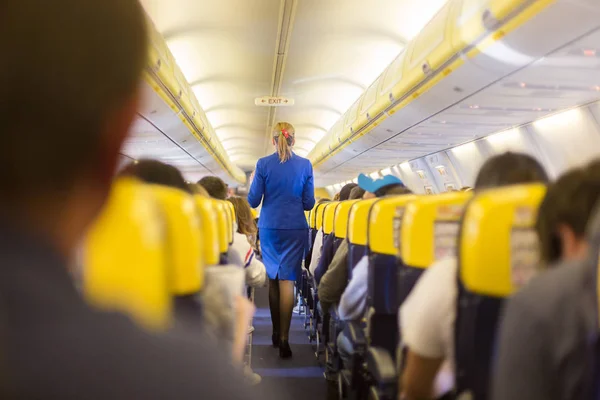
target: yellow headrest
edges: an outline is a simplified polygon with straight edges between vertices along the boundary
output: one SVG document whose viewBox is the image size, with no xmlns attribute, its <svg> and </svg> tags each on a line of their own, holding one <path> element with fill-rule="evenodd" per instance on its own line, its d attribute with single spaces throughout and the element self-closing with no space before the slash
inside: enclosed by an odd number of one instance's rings
<svg viewBox="0 0 600 400">
<path fill-rule="evenodd" d="M 85 238 L 83 260 L 84 265 L 83 284 L 85 295 L 92 304 L 104 309 L 124 312 L 132 316 L 137 322 L 150 329 L 165 329 L 170 321 L 172 303 L 167 282 L 165 226 L 160 207 L 150 188 L 131 178 L 120 178 L 114 184 L 105 208 L 88 232 Z"/>
<path fill-rule="evenodd" d="M 507 187 L 489 190 L 477 195 L 468 205 L 464 215 L 459 244 L 460 278 L 466 289 L 474 293 L 497 297 L 504 297 L 509 295 L 529 279 L 535 271 L 539 260 L 538 239 L 534 229 L 539 205 L 546 191 L 546 187 L 541 184 L 532 184 Z"/>
<path fill-rule="evenodd" d="M 220 260 L 220 250 L 218 222 L 219 218 L 212 199 L 197 194 L 194 198 L 196 206 L 200 219 L 201 238 L 202 248 L 206 265 L 218 265 Z"/>
<path fill-rule="evenodd" d="M 347 200 L 340 203 L 335 212 L 334 221 L 334 231 L 335 237 L 340 238 L 347 238 L 348 222 L 349 214 L 350 210 L 354 204 L 355 204 L 360 200 Z"/>
<path fill-rule="evenodd" d="M 252 218 L 254 219 L 258 218 L 258 211 L 256 209 L 252 208 L 251 210 Z"/>
<path fill-rule="evenodd" d="M 352 206 L 349 213 L 349 220 L 348 237 L 349 243 L 365 246 L 367 245 L 367 237 L 369 213 L 372 205 L 380 199 L 374 198 L 371 199 L 361 200 L 354 204 Z"/>
<path fill-rule="evenodd" d="M 231 228 L 230 227 L 230 223 L 229 214 L 226 207 L 225 202 L 220 200 L 212 199 L 213 208 L 216 212 L 217 216 L 218 236 L 219 248 L 220 253 L 223 254 L 227 252 L 229 247 L 229 237 Z"/>
<path fill-rule="evenodd" d="M 228 201 L 223 201 L 223 204 L 225 208 L 227 219 L 227 235 L 228 243 L 230 246 L 233 242 L 234 230 L 235 232 L 234 226 L 234 222 L 236 222 L 235 217 L 235 212 L 234 207 L 232 203 Z"/>
<path fill-rule="evenodd" d="M 169 287 L 173 295 L 187 295 L 199 292 L 204 279 L 203 274 L 204 260 L 201 251 L 201 241 L 199 217 L 192 196 L 178 189 L 159 185 L 150 185 L 151 189 L 161 204 L 166 222 L 167 256 L 167 269 L 169 277 Z"/>
<path fill-rule="evenodd" d="M 316 229 L 318 230 L 322 229 L 323 225 L 324 215 L 326 207 L 331 202 L 327 202 L 318 205 L 316 211 Z"/>
<path fill-rule="evenodd" d="M 399 252 L 397 248 L 399 225 L 402 219 L 402 214 L 404 209 L 409 203 L 418 197 L 414 195 L 404 195 L 400 196 L 387 197 L 380 199 L 374 203 L 370 210 L 368 229 L 368 242 L 369 248 L 372 253 L 384 254 L 397 256 Z"/>
<path fill-rule="evenodd" d="M 305 212 L 305 216 L 307 223 L 309 223 L 310 213 L 310 211 L 305 211 L 304 214 Z"/>
<path fill-rule="evenodd" d="M 324 214 L 323 225 L 323 234 L 332 234 L 334 227 L 334 222 L 335 212 L 337 208 L 340 203 L 339 201 L 332 201 L 326 206 Z"/>
<path fill-rule="evenodd" d="M 447 256 L 455 255 L 457 246 L 460 222 L 466 203 L 472 196 L 472 192 L 451 192 L 433 196 L 424 196 L 417 199 L 406 206 L 401 223 L 400 246 L 400 254 L 405 264 L 412 267 L 425 268 L 429 267 L 434 261 Z"/>
</svg>

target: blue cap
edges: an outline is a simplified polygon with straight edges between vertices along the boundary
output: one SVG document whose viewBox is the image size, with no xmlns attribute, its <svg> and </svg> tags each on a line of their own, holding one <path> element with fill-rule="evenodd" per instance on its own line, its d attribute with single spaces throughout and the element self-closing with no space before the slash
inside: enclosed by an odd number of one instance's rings
<svg viewBox="0 0 600 400">
<path fill-rule="evenodd" d="M 358 177 L 358 183 L 359 187 L 368 192 L 373 193 L 386 186 L 391 185 L 404 185 L 402 181 L 398 178 L 392 175 L 386 175 L 381 178 L 376 180 L 364 174 L 360 174 Z"/>
</svg>

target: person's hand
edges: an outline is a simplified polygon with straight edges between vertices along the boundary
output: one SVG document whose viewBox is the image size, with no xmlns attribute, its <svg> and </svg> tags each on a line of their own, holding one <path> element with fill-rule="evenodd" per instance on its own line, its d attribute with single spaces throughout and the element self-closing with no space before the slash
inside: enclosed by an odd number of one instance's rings
<svg viewBox="0 0 600 400">
<path fill-rule="evenodd" d="M 255 175 L 256 170 L 253 170 L 249 178 L 249 183 L 252 183 L 253 180 Z"/>
</svg>

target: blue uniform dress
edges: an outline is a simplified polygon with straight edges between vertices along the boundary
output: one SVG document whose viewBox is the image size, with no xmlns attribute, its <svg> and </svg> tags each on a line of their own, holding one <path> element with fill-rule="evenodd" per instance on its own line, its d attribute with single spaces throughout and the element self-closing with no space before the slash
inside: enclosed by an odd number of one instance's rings
<svg viewBox="0 0 600 400">
<path fill-rule="evenodd" d="M 258 207 L 262 200 L 262 207 L 258 226 L 260 233 L 261 250 L 264 264 L 268 275 L 270 279 L 290 280 L 295 281 L 301 272 L 302 260 L 308 245 L 308 227 L 304 211 L 312 209 L 315 203 L 313 170 L 310 161 L 295 154 L 285 163 L 281 163 L 277 153 L 259 160 L 256 166 L 255 175 L 248 196 L 248 201 L 253 208 Z"/>
</svg>

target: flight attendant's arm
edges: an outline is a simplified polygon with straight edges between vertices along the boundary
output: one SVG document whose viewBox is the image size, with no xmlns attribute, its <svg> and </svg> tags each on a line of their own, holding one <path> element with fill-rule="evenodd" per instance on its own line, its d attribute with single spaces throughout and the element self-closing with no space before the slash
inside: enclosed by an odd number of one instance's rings
<svg viewBox="0 0 600 400">
<path fill-rule="evenodd" d="M 306 212 L 312 210 L 315 204 L 314 189 L 314 181 L 312 164 L 308 161 L 308 177 L 303 189 L 303 207 Z"/>
<path fill-rule="evenodd" d="M 259 206 L 262 200 L 264 193 L 264 177 L 262 173 L 260 160 L 257 164 L 251 184 L 247 199 L 251 207 L 255 208 Z"/>
</svg>

